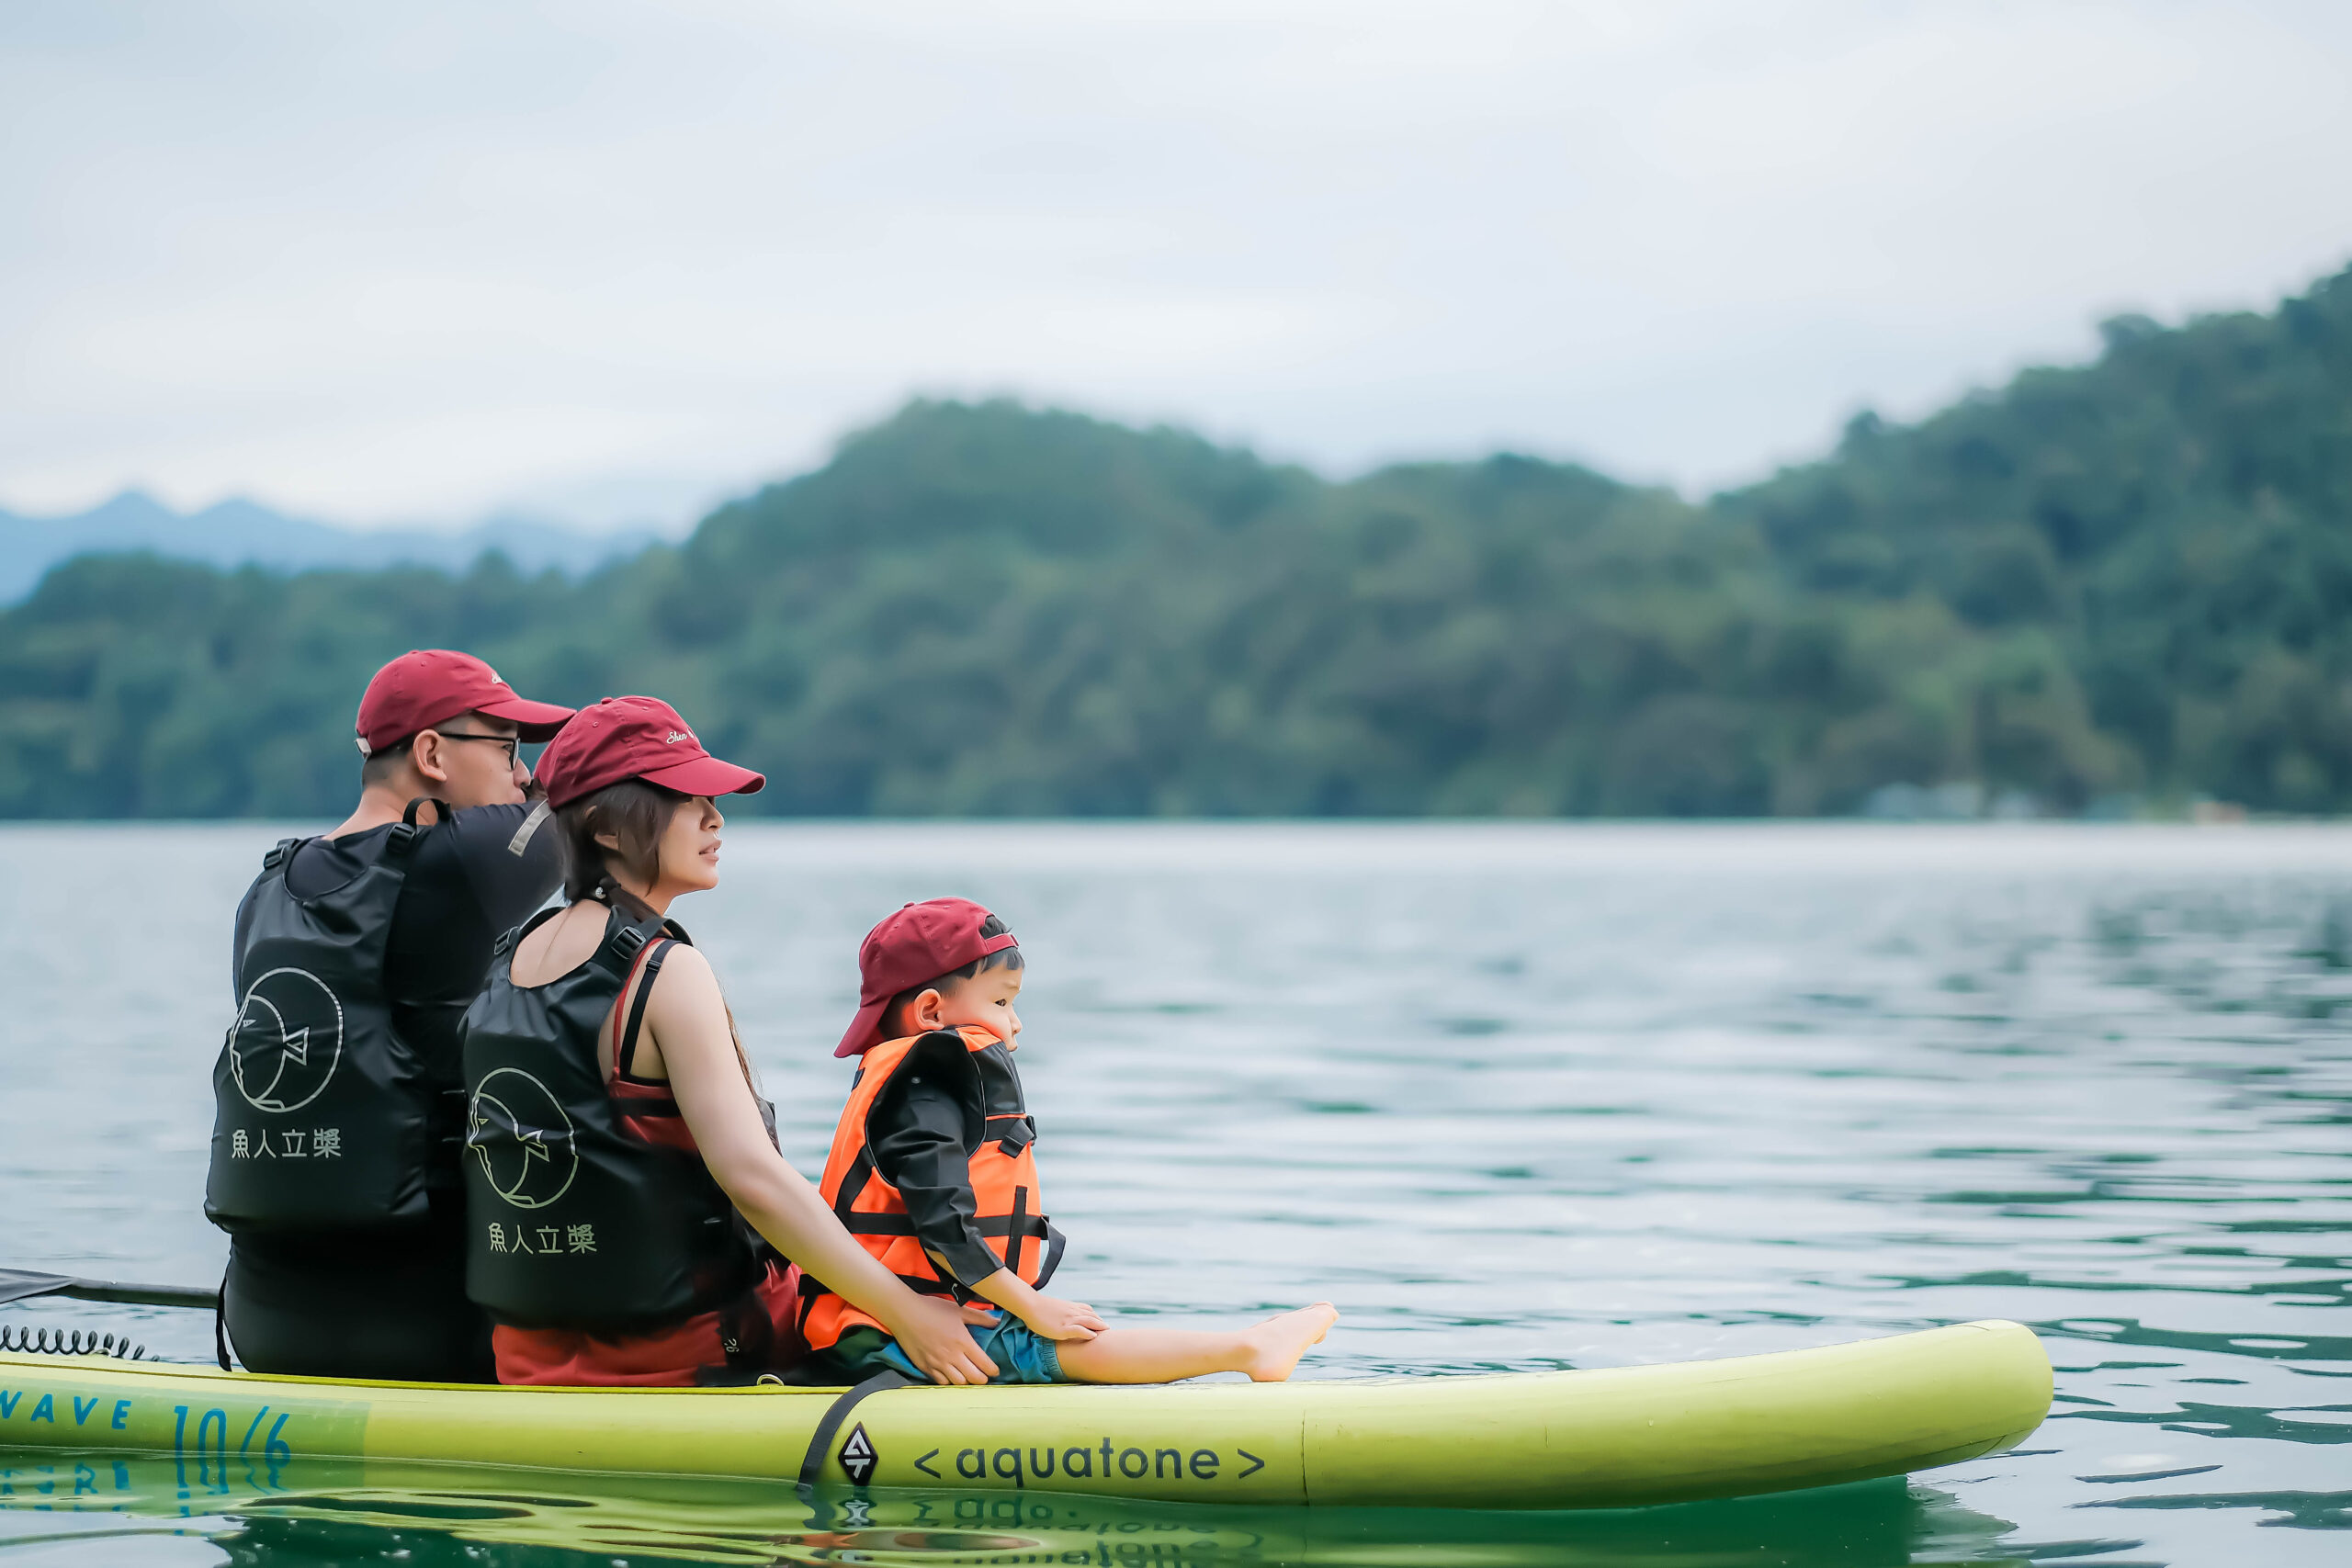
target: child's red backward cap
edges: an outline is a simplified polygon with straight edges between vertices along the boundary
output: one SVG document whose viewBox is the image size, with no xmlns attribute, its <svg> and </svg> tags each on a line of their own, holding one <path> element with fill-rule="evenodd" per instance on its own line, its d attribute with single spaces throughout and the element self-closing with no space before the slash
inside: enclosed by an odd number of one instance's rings
<svg viewBox="0 0 2352 1568">
<path fill-rule="evenodd" d="M 860 949 L 861 1008 L 835 1051 L 837 1058 L 858 1055 L 882 1043 L 881 1017 L 894 997 L 1017 943 L 1010 931 L 984 937 L 979 930 L 991 915 L 984 907 L 967 899 L 947 897 L 906 905 L 876 924 L 865 938 Z"/>
</svg>

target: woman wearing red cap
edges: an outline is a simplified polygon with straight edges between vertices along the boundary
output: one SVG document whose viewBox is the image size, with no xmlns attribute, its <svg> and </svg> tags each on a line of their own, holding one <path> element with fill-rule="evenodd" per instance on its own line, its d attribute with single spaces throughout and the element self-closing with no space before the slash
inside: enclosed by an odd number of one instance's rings
<svg viewBox="0 0 2352 1568">
<path fill-rule="evenodd" d="M 714 797 L 762 788 L 763 775 L 711 756 L 672 707 L 650 697 L 615 697 L 581 711 L 537 764 L 566 852 L 566 907 L 539 915 L 505 945 L 465 1021 L 469 1294 L 492 1315 L 499 1377 L 508 1382 L 661 1385 L 745 1381 L 790 1367 L 803 1350 L 795 1326 L 801 1269 L 884 1322 L 922 1371 L 941 1382 L 984 1382 L 997 1371 L 965 1327 L 989 1315 L 915 1293 L 874 1258 L 775 1147 L 772 1111 L 758 1096 L 713 970 L 666 913 L 679 895 L 717 886 L 721 817 Z"/>
</svg>

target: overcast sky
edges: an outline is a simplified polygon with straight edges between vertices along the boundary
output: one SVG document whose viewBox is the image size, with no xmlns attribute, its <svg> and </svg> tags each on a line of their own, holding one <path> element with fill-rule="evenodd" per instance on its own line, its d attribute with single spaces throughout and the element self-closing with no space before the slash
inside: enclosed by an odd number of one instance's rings
<svg viewBox="0 0 2352 1568">
<path fill-rule="evenodd" d="M 1211 0 L 789 4 L 775 0 L 347 5 L 13 0 L 0 9 L 0 507 L 74 510 L 131 483 L 188 506 L 236 493 L 348 523 L 458 522 L 518 502 L 593 522 L 684 517 L 705 500 L 820 460 L 832 439 L 914 394 L 1007 392 L 1130 420 L 1172 420 L 1342 474 L 1393 457 L 1473 455 L 1502 445 L 1702 491 L 1818 451 L 1858 407 L 1911 415 L 2025 364 L 2086 356 L 2103 314 L 2261 307 L 2352 260 L 2352 4 L 1875 0 L 1385 5 Z"/>
</svg>

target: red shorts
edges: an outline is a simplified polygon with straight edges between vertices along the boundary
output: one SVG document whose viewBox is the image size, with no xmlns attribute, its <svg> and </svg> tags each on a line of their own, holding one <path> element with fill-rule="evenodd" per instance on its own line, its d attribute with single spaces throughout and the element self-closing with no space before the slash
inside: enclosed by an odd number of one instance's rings
<svg viewBox="0 0 2352 1568">
<path fill-rule="evenodd" d="M 643 1335 L 601 1336 L 581 1331 L 495 1325 L 492 1337 L 500 1383 L 574 1386 L 677 1386 L 746 1382 L 764 1371 L 786 1372 L 808 1353 L 797 1327 L 800 1270 L 771 1264 L 766 1279 L 735 1304 L 692 1316 L 669 1328 Z"/>
</svg>

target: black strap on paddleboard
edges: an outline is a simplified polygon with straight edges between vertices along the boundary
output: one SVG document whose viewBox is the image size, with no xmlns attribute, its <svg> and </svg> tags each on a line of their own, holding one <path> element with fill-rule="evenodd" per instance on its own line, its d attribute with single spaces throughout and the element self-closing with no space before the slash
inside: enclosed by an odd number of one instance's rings
<svg viewBox="0 0 2352 1568">
<path fill-rule="evenodd" d="M 816 1427 L 799 1472 L 797 1485 L 804 1495 L 812 1490 L 820 1475 L 831 1445 L 838 1430 L 855 1406 L 871 1394 L 913 1384 L 913 1380 L 893 1369 L 887 1369 L 843 1391 L 827 1410 Z"/>
</svg>

